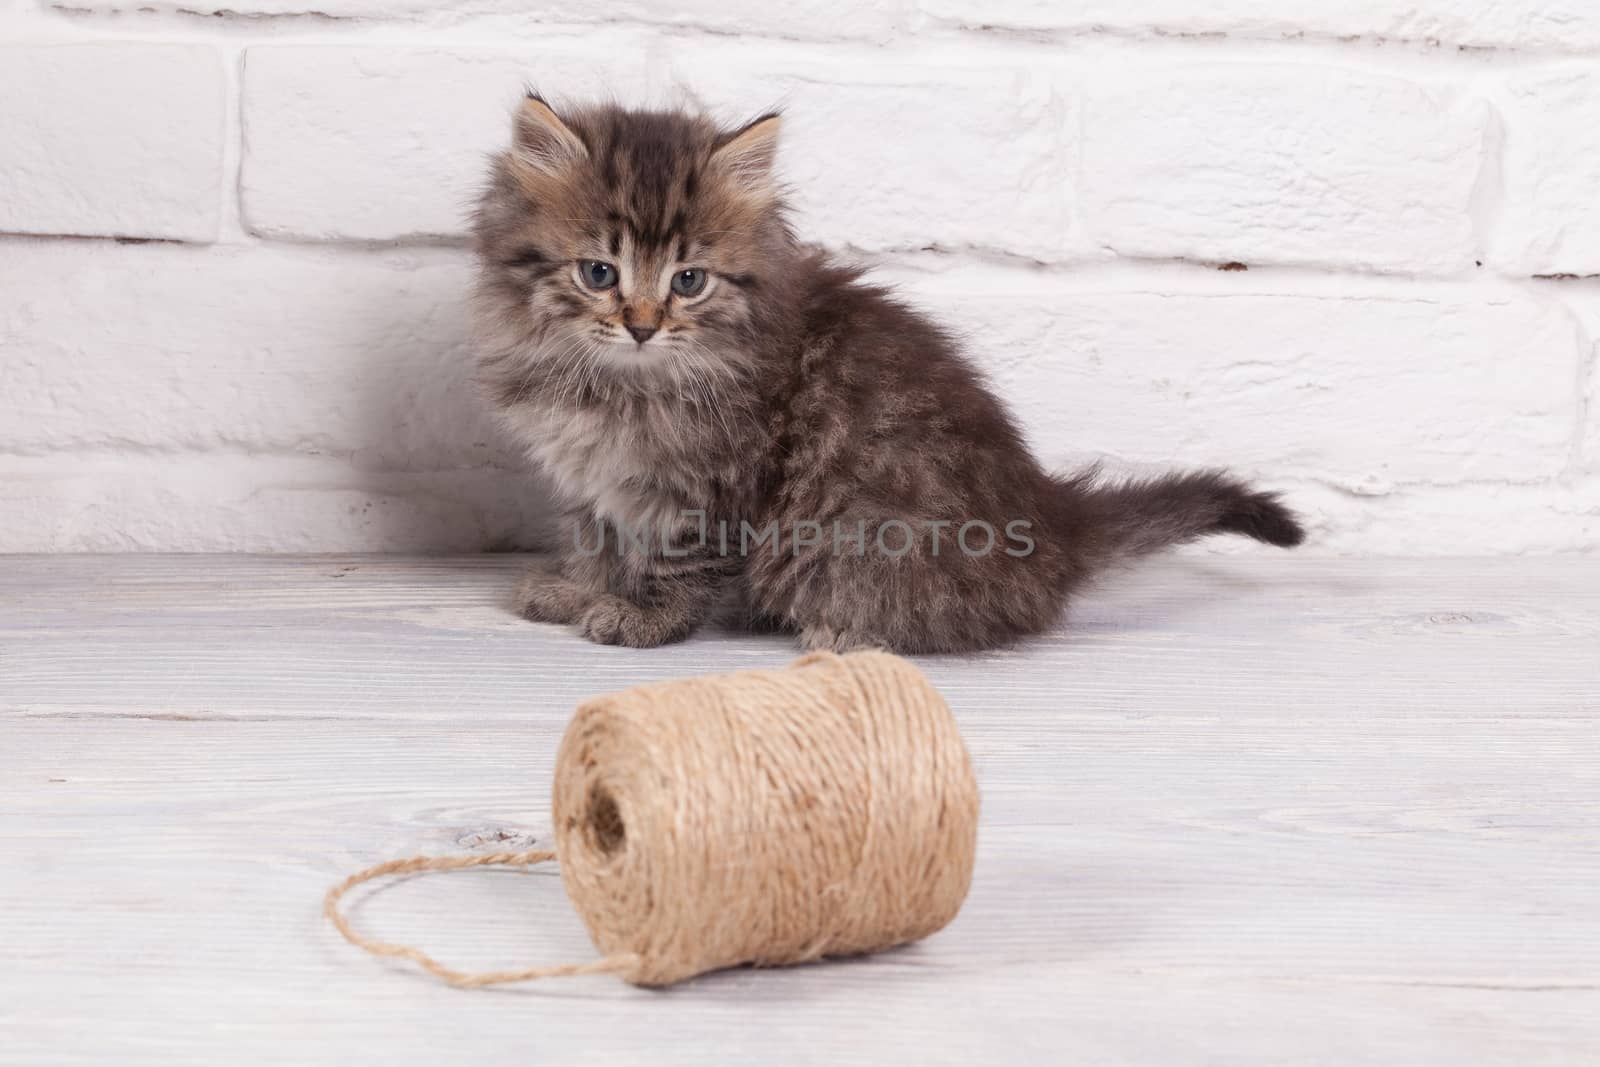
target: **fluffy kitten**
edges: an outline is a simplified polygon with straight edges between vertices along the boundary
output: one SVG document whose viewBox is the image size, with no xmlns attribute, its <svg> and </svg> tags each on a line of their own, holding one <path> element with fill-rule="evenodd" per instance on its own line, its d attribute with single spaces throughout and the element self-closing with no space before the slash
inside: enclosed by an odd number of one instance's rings
<svg viewBox="0 0 1600 1067">
<path fill-rule="evenodd" d="M 533 572 L 520 587 L 518 608 L 528 619 L 575 624 L 593 641 L 647 647 L 683 638 L 730 600 L 746 624 L 795 632 L 808 649 L 878 645 L 905 652 L 942 652 L 992 647 L 1052 626 L 1072 589 L 1111 563 L 1209 534 L 1234 532 L 1285 547 L 1302 541 L 1302 528 L 1276 499 L 1215 471 L 1103 485 L 1093 473 L 1050 475 L 1030 455 L 1011 417 L 943 329 L 794 237 L 772 172 L 780 119 L 770 114 L 732 132 L 694 115 L 597 107 L 558 114 L 531 94 L 516 113 L 512 148 L 496 158 L 474 222 L 481 262 L 474 321 L 482 379 L 503 420 L 553 479 L 566 505 L 560 560 Z"/>
</svg>

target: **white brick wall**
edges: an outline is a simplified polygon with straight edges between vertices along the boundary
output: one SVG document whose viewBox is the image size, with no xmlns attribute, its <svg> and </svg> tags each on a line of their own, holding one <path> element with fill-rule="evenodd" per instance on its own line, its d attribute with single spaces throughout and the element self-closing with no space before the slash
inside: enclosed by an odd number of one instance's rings
<svg viewBox="0 0 1600 1067">
<path fill-rule="evenodd" d="M 1568 63 L 1535 70 L 1508 80 L 1502 104 L 1506 125 L 1502 170 L 1504 189 L 1503 223 L 1494 236 L 1493 256 L 1496 266 L 1515 274 L 1600 274 L 1600 210 L 1574 211 L 1572 206 L 1596 202 L 1600 188 L 1600 63 Z"/>
<path fill-rule="evenodd" d="M 201 241 L 216 240 L 222 191 L 224 76 L 218 52 L 204 46 L 152 43 L 136 49 L 113 43 L 50 44 L 0 43 L 0 231 L 12 233 L 119 236 Z"/>
<path fill-rule="evenodd" d="M 1311 516 L 1322 551 L 1424 554 L 1600 551 L 1600 6 L 1585 0 L 1211 0 L 891 0 L 799 0 L 790 4 L 411 0 L 0 0 L 0 551 L 462 549 L 524 545 L 544 530 L 545 493 L 485 418 L 467 382 L 465 209 L 525 80 L 556 96 L 707 105 L 731 121 L 781 103 L 788 109 L 784 165 L 806 233 L 870 264 L 963 334 L 1051 463 L 1228 464 L 1283 489 Z"/>
<path fill-rule="evenodd" d="M 1425 274 L 1457 273 L 1472 264 L 1475 242 L 1470 206 L 1483 159 L 1485 108 L 1480 100 L 1450 100 L 1456 93 L 1403 77 L 1317 63 L 1141 65 L 1096 79 L 1085 87 L 1081 209 L 1091 241 L 1118 254 L 1167 259 L 1234 260 L 1257 264 L 1294 264 Z"/>
</svg>

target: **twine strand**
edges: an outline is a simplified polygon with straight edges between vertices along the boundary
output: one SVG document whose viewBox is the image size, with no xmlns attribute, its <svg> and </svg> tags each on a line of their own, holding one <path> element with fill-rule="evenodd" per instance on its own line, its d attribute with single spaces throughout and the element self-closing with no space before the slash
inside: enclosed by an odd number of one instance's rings
<svg viewBox="0 0 1600 1067">
<path fill-rule="evenodd" d="M 455 987 L 472 988 L 546 978 L 625 972 L 638 963 L 630 954 L 619 954 L 584 963 L 560 964 L 509 970 L 463 972 L 445 965 L 416 948 L 369 938 L 355 930 L 339 907 L 341 899 L 356 886 L 375 879 L 395 875 L 450 871 L 488 866 L 521 868 L 556 859 L 555 850 L 536 849 L 519 852 L 501 852 L 445 857 L 415 856 L 380 863 L 351 875 L 330 889 L 325 896 L 323 914 L 348 942 L 374 955 L 409 960 Z"/>
</svg>

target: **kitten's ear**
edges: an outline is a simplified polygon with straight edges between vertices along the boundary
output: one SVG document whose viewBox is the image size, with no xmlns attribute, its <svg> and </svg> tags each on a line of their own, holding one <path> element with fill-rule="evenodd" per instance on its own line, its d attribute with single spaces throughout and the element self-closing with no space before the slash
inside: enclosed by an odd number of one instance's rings
<svg viewBox="0 0 1600 1067">
<path fill-rule="evenodd" d="M 737 185 L 750 192 L 773 192 L 773 171 L 776 159 L 781 117 L 776 113 L 767 113 L 721 139 L 711 158 L 712 164 L 730 177 Z"/>
<path fill-rule="evenodd" d="M 520 163 L 545 174 L 555 175 L 587 157 L 588 153 L 583 141 L 563 122 L 542 98 L 530 93 L 517 110 L 513 125 L 513 156 Z"/>
</svg>

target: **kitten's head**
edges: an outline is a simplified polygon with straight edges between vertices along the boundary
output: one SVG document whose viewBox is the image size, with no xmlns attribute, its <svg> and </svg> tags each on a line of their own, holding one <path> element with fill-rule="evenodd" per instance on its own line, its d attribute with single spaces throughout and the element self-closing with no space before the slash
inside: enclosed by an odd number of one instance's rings
<svg viewBox="0 0 1600 1067">
<path fill-rule="evenodd" d="M 516 111 L 511 149 L 495 158 L 490 184 L 476 213 L 475 234 L 483 268 L 479 311 L 490 317 L 501 351 L 516 345 L 529 354 L 580 362 L 601 371 L 629 374 L 716 372 L 750 339 L 762 290 L 774 283 L 770 270 L 791 243 L 773 173 L 779 118 L 770 113 L 732 132 L 688 114 L 601 107 L 557 113 L 531 94 Z"/>
</svg>

